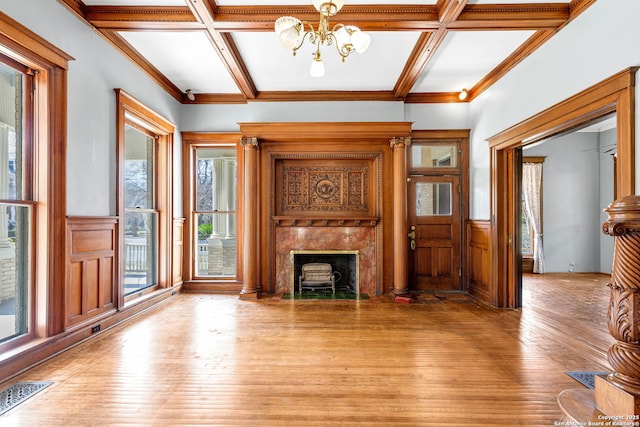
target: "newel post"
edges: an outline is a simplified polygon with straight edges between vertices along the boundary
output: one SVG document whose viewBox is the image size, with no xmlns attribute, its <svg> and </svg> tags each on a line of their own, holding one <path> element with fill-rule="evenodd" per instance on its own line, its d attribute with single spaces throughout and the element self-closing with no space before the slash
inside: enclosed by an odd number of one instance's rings
<svg viewBox="0 0 640 427">
<path fill-rule="evenodd" d="M 615 238 L 614 260 L 611 281 L 608 285 L 611 292 L 607 318 L 608 329 L 616 341 L 608 350 L 608 359 L 615 372 L 609 374 L 606 379 L 596 377 L 595 401 L 597 409 L 608 415 L 640 415 L 640 196 L 633 195 L 622 198 L 612 203 L 605 211 L 608 215 L 608 221 L 603 224 L 603 232 Z"/>
</svg>

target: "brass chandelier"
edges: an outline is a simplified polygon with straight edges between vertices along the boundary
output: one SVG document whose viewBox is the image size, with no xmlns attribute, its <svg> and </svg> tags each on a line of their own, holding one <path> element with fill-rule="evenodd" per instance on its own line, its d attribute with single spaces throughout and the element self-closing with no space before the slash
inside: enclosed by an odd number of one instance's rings
<svg viewBox="0 0 640 427">
<path fill-rule="evenodd" d="M 303 44 L 306 38 L 316 46 L 309 74 L 314 77 L 323 77 L 325 72 L 320 50 L 320 45 L 335 45 L 338 53 L 341 57 L 343 62 L 352 52 L 363 53 L 368 47 L 370 43 L 370 36 L 362 32 L 358 27 L 351 25 L 337 24 L 330 29 L 330 17 L 335 15 L 344 5 L 344 0 L 313 0 L 313 5 L 320 14 L 317 30 L 308 22 L 304 22 L 292 16 L 285 16 L 278 18 L 275 22 L 275 31 L 284 46 L 293 50 L 294 57 L 297 51 Z"/>
</svg>

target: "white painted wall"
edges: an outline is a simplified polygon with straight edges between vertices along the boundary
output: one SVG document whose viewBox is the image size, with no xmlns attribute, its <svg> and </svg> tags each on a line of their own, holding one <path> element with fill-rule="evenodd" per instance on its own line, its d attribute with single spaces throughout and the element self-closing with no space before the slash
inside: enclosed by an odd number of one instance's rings
<svg viewBox="0 0 640 427">
<path fill-rule="evenodd" d="M 115 169 L 115 115 L 116 109 L 114 88 L 122 88 L 173 123 L 178 124 L 180 120 L 180 103 L 166 93 L 136 66 L 111 47 L 108 43 L 55 0 L 0 0 L 0 10 L 76 59 L 69 63 L 68 81 L 67 208 L 68 215 L 115 215 Z M 181 216 L 181 184 L 178 180 L 175 187 L 176 215 Z M 175 161 L 180 166 L 180 136 L 178 127 Z"/>
<path fill-rule="evenodd" d="M 530 149 L 524 150 L 524 156 L 545 156 L 543 168 L 543 242 L 545 257 L 545 272 L 600 272 L 600 261 L 600 169 L 599 138 L 598 133 L 580 133 L 574 132 L 547 141 Z"/>
<path fill-rule="evenodd" d="M 640 65 L 640 43 L 633 42 L 640 39 L 640 27 L 636 18 L 640 15 L 640 1 L 630 0 L 598 0 L 586 11 L 552 38 L 543 46 L 534 52 L 508 74 L 471 103 L 470 117 L 472 133 L 471 148 L 471 219 L 489 219 L 490 212 L 489 199 L 489 151 L 486 139 L 549 107 L 631 66 Z"/>
<path fill-rule="evenodd" d="M 599 150 L 600 182 L 600 217 L 599 221 L 601 225 L 608 220 L 608 216 L 604 211 L 614 199 L 614 167 L 613 154 L 615 153 L 616 141 L 616 130 L 612 129 L 599 134 Z M 612 236 L 606 235 L 600 231 L 600 272 L 611 274 L 613 262 L 614 246 L 615 239 Z"/>
</svg>

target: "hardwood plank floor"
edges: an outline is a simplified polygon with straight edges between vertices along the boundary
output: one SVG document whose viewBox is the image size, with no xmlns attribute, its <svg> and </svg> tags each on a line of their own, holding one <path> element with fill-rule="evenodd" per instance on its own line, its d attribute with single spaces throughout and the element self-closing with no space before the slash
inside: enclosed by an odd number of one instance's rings
<svg viewBox="0 0 640 427">
<path fill-rule="evenodd" d="M 527 276 L 523 310 L 498 310 L 459 294 L 422 295 L 418 303 L 396 304 L 383 297 L 357 302 L 262 300 L 258 302 L 242 301 L 236 296 L 182 293 L 165 304 L 79 345 L 13 379 L 1 388 L 17 381 L 55 381 L 51 386 L 0 417 L 1 426 L 195 425 L 290 426 L 316 425 L 471 426 L 551 426 L 562 417 L 556 399 L 561 390 L 583 387 L 564 372 L 610 370 L 604 354 L 611 340 L 604 322 L 609 294 L 606 275 L 590 274 Z"/>
</svg>

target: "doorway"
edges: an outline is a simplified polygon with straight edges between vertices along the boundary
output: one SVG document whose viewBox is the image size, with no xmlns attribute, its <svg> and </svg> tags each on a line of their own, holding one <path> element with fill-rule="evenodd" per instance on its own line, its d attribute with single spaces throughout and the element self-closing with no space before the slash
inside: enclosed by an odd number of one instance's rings
<svg viewBox="0 0 640 427">
<path fill-rule="evenodd" d="M 603 211 L 615 198 L 614 187 L 616 144 L 616 116 L 612 114 L 590 122 L 578 128 L 530 145 L 523 147 L 523 169 L 540 167 L 541 175 L 537 193 L 531 190 L 529 196 L 531 204 L 540 206 L 540 215 L 536 221 L 535 213 L 527 214 L 524 177 L 523 173 L 522 197 L 523 203 L 523 221 L 520 238 L 523 257 L 523 271 L 540 273 L 610 273 L 613 256 L 613 243 L 601 231 L 601 224 L 606 221 L 606 215 Z M 539 269 L 530 271 L 524 261 L 530 253 L 533 262 L 537 222 L 541 227 L 538 238 L 543 241 L 541 255 L 534 258 Z"/>
<path fill-rule="evenodd" d="M 491 154 L 491 213 L 492 223 L 490 241 L 490 260 L 489 302 L 496 307 L 521 307 L 521 275 L 520 248 L 517 244 L 521 220 L 518 216 L 520 212 L 520 152 L 523 147 L 576 128 L 595 119 L 614 113 L 616 118 L 616 166 L 614 183 L 617 197 L 633 194 L 635 190 L 635 114 L 634 105 L 636 68 L 630 68 L 512 127 L 489 139 Z"/>
<path fill-rule="evenodd" d="M 467 204 L 468 192 L 466 184 L 468 175 L 467 151 L 468 139 L 464 137 L 457 139 L 439 139 L 417 138 L 413 135 L 409 155 L 408 205 L 409 245 L 409 288 L 413 291 L 462 291 L 463 277 L 461 263 L 464 219 L 468 216 Z"/>
</svg>

